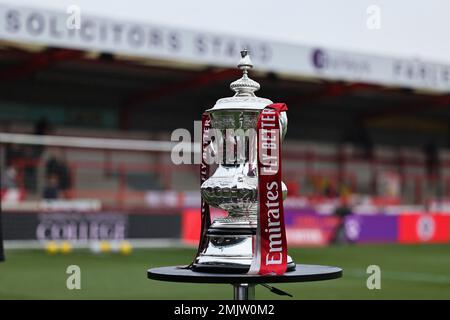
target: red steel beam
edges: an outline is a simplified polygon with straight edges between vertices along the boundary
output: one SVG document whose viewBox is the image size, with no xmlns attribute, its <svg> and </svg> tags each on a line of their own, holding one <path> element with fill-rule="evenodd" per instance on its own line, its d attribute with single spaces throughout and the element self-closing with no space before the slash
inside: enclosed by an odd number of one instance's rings
<svg viewBox="0 0 450 320">
<path fill-rule="evenodd" d="M 395 106 L 395 105 L 380 111 L 366 113 L 358 118 L 362 121 L 371 120 L 377 118 L 381 118 L 405 114 L 406 113 L 416 113 L 432 109 L 436 109 L 450 107 L 450 95 L 445 95 L 434 97 L 424 98 L 420 101 L 416 101 L 413 103 L 406 103 Z M 289 105 L 290 104 L 309 102 L 316 101 L 324 98 L 345 96 L 354 92 L 365 90 L 382 90 L 382 87 L 376 85 L 361 83 L 355 83 L 347 84 L 336 82 L 330 82 L 324 84 L 319 90 L 305 95 L 289 98 L 287 100 Z"/>
<path fill-rule="evenodd" d="M 177 93 L 191 89 L 206 86 L 212 83 L 225 80 L 230 78 L 239 76 L 240 72 L 239 70 L 231 69 L 218 70 L 220 71 L 215 70 L 207 71 L 194 76 L 182 81 L 166 84 L 156 87 L 149 88 L 149 90 L 144 91 L 128 98 L 124 103 L 124 107 L 132 107 L 136 105 L 147 101 L 159 99 Z"/>
<path fill-rule="evenodd" d="M 215 70 L 206 71 L 184 80 L 162 85 L 157 87 L 152 87 L 147 90 L 129 97 L 122 105 L 120 109 L 121 128 L 125 130 L 129 129 L 129 124 L 130 112 L 135 110 L 136 106 L 145 102 L 158 99 L 188 90 L 209 85 L 215 82 L 237 77 L 241 75 L 241 71 L 234 69 L 224 69 L 219 71 Z"/>
<path fill-rule="evenodd" d="M 0 71 L 0 81 L 11 81 L 20 79 L 31 75 L 39 71 L 47 68 L 51 65 L 56 62 L 75 59 L 79 58 L 83 55 L 82 51 L 71 50 L 61 49 L 47 49 L 47 50 L 32 55 L 27 59 L 21 63 L 6 67 Z"/>
<path fill-rule="evenodd" d="M 286 99 L 288 104 L 295 104 L 300 103 L 311 102 L 319 100 L 324 98 L 337 97 L 345 96 L 354 92 L 366 90 L 381 90 L 382 87 L 375 85 L 363 83 L 355 83 L 347 84 L 339 82 L 326 82 L 316 91 L 303 95 L 292 97 Z"/>
<path fill-rule="evenodd" d="M 405 103 L 398 106 L 392 106 L 387 109 L 379 111 L 367 113 L 361 116 L 361 119 L 365 121 L 369 120 L 380 119 L 388 117 L 397 116 L 405 114 L 409 114 L 418 113 L 432 109 L 437 109 L 441 108 L 450 107 L 450 95 L 441 95 L 443 96 L 431 97 L 423 100 L 419 102 L 415 101 L 414 103 Z"/>
</svg>

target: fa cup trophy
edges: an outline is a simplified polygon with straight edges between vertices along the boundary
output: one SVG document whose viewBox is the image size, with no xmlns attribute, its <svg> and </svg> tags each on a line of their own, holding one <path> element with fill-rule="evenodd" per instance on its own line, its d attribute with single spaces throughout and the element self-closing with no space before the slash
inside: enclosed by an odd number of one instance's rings
<svg viewBox="0 0 450 320">
<path fill-rule="evenodd" d="M 213 107 L 205 112 L 202 117 L 202 153 L 201 176 L 202 216 L 202 227 L 198 253 L 191 266 L 194 271 L 224 273 L 279 274 L 295 269 L 295 264 L 287 252 L 283 205 L 283 200 L 287 194 L 287 187 L 281 180 L 281 143 L 287 131 L 287 106 L 282 103 L 274 103 L 268 99 L 257 97 L 254 93 L 261 87 L 257 82 L 249 78 L 248 71 L 253 67 L 248 51 L 244 50 L 238 66 L 244 75 L 229 86 L 236 94 L 231 97 L 219 99 Z M 211 221 L 209 206 L 225 210 L 229 215 Z M 210 175 L 214 166 L 215 172 Z"/>
</svg>

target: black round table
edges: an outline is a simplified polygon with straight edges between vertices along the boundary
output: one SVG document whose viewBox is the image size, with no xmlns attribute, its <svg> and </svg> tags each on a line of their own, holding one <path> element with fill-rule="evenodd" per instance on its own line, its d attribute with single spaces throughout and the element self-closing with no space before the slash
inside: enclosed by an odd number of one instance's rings
<svg viewBox="0 0 450 320">
<path fill-rule="evenodd" d="M 234 288 L 234 300 L 253 300 L 255 297 L 255 286 L 258 284 L 274 283 L 305 282 L 336 279 L 342 277 L 342 269 L 337 267 L 316 265 L 297 264 L 295 271 L 286 272 L 284 275 L 267 275 L 263 276 L 259 275 L 239 274 L 213 273 L 195 272 L 189 269 L 185 269 L 185 266 L 173 266 L 148 269 L 147 274 L 149 279 L 162 281 L 177 282 L 231 284 Z"/>
</svg>

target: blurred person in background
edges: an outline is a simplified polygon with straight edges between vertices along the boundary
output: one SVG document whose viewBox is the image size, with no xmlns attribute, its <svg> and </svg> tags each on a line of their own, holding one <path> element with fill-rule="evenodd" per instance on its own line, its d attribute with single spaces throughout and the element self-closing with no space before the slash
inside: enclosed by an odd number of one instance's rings
<svg viewBox="0 0 450 320">
<path fill-rule="evenodd" d="M 34 126 L 34 132 L 32 132 L 36 135 L 47 135 L 51 133 L 52 131 L 52 127 L 48 120 L 46 118 L 42 118 L 36 122 Z M 45 147 L 42 145 L 35 145 L 37 146 L 33 146 L 33 154 L 36 158 L 40 158 L 41 157 Z"/>
<path fill-rule="evenodd" d="M 16 180 L 17 176 L 17 172 L 15 168 L 12 166 L 8 166 L 5 171 L 2 175 L 1 180 L 1 189 L 4 190 L 15 189 L 17 188 L 17 184 Z"/>
<path fill-rule="evenodd" d="M 0 262 L 1 262 L 5 260 L 4 253 L 3 242 L 2 225 L 2 218 L 1 209 L 0 212 Z"/>
<path fill-rule="evenodd" d="M 24 176 L 26 189 L 33 192 L 36 192 L 37 186 L 37 166 L 40 160 L 45 149 L 44 145 L 36 145 L 34 146 L 26 146 L 24 149 L 24 160 L 26 160 L 24 168 Z M 50 134 L 52 129 L 50 124 L 46 118 L 40 118 L 34 125 L 33 134 L 38 135 L 46 135 Z"/>
<path fill-rule="evenodd" d="M 47 179 L 48 195 L 52 195 L 54 193 L 50 192 L 55 188 L 57 189 L 57 199 L 60 194 L 64 195 L 64 197 L 71 186 L 71 180 L 70 171 L 63 154 L 61 150 L 55 149 L 51 151 L 51 155 L 46 164 L 46 175 Z"/>
<path fill-rule="evenodd" d="M 1 178 L 1 196 L 0 194 L 1 199 L 0 200 L 3 201 L 3 193 L 11 189 L 15 189 L 17 187 L 16 180 L 16 170 L 11 166 L 10 166 L 6 168 L 5 172 L 2 173 Z M 3 241 L 2 230 L 2 221 L 1 223 L 2 218 L 1 209 L 0 211 L 0 262 L 5 260 L 4 259 Z"/>
<path fill-rule="evenodd" d="M 43 198 L 47 200 L 51 200 L 58 199 L 59 197 L 59 180 L 57 175 L 53 173 L 47 175 L 46 180 L 46 181 L 43 193 Z"/>
<path fill-rule="evenodd" d="M 338 196 L 338 192 L 336 184 L 336 182 L 332 180 L 327 178 L 323 178 L 322 185 L 322 194 L 326 197 L 330 198 L 334 198 Z"/>
<path fill-rule="evenodd" d="M 9 183 L 11 182 L 9 178 L 6 178 L 6 176 L 11 175 L 11 171 L 8 175 L 8 170 L 11 170 L 9 169 L 10 168 L 6 169 L 4 174 L 2 174 L 1 181 L 1 187 L 2 191 L 12 184 Z M 2 218 L 1 209 L 0 211 L 0 262 L 5 260 L 4 259 L 3 241 L 2 230 L 2 221 L 1 223 Z"/>
<path fill-rule="evenodd" d="M 334 244 L 347 243 L 349 242 L 346 235 L 345 228 L 345 224 L 346 216 L 351 215 L 352 211 L 349 203 L 349 199 L 351 195 L 350 189 L 343 183 L 340 187 L 340 204 L 336 208 L 333 214 L 337 219 L 337 223 L 331 238 L 330 243 Z"/>
<path fill-rule="evenodd" d="M 17 182 L 17 171 L 14 166 L 10 165 L 5 170 L 1 175 L 0 188 L 0 195 L 1 201 L 16 202 L 20 201 L 20 200 L 23 195 L 22 191 L 21 191 Z"/>
<path fill-rule="evenodd" d="M 439 170 L 440 165 L 439 156 L 439 149 L 435 141 L 431 140 L 424 145 L 423 150 L 425 157 L 425 161 L 427 177 L 427 181 L 429 185 L 429 188 L 427 188 L 431 194 L 428 194 L 429 197 L 434 197 L 441 198 L 441 192 L 439 184 L 440 171 Z"/>
</svg>

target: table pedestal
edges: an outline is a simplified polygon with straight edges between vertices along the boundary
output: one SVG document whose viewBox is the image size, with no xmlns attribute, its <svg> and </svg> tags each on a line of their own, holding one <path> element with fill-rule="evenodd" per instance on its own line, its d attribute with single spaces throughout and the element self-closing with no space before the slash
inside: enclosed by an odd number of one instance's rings
<svg viewBox="0 0 450 320">
<path fill-rule="evenodd" d="M 282 275 L 257 275 L 241 274 L 211 273 L 195 272 L 183 266 L 177 266 L 154 268 L 147 271 L 148 278 L 154 280 L 176 282 L 203 283 L 232 284 L 234 293 L 234 300 L 255 300 L 255 287 L 257 284 L 278 283 L 301 282 L 305 282 L 336 279 L 342 277 L 342 269 L 337 267 L 314 265 L 297 264 L 295 270 L 287 272 Z"/>
<path fill-rule="evenodd" d="M 241 283 L 239 284 L 233 284 L 234 294 L 234 300 L 255 300 L 255 284 Z"/>
</svg>

